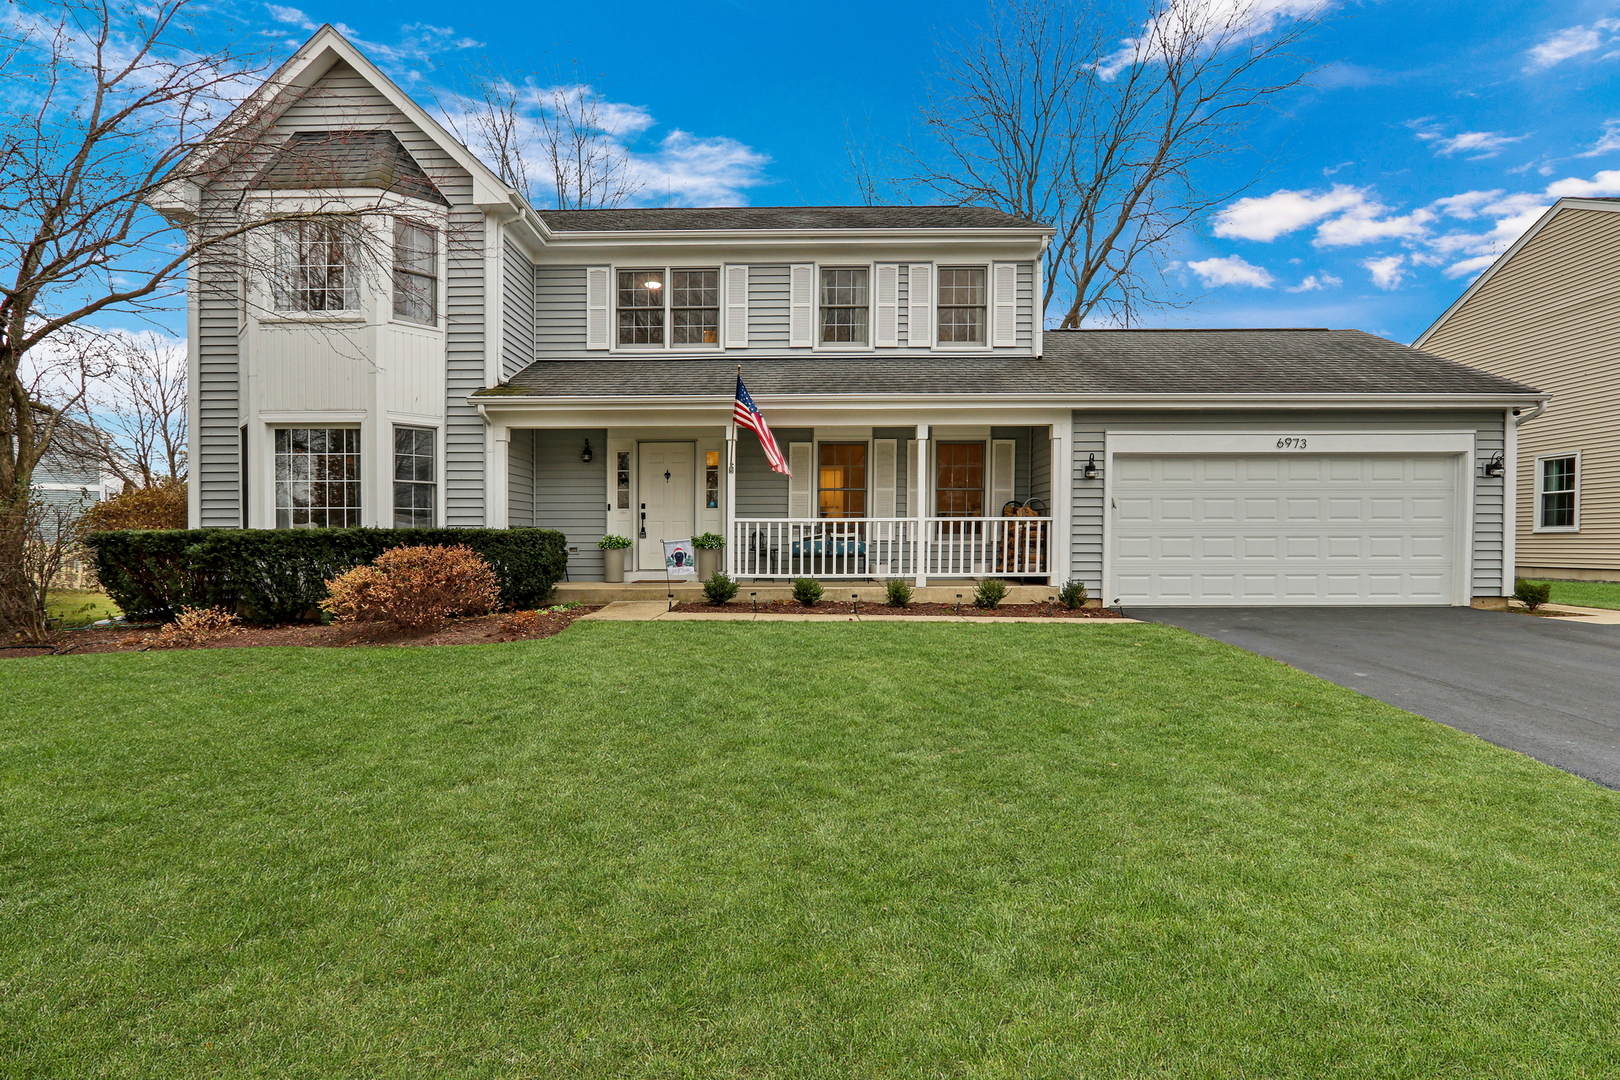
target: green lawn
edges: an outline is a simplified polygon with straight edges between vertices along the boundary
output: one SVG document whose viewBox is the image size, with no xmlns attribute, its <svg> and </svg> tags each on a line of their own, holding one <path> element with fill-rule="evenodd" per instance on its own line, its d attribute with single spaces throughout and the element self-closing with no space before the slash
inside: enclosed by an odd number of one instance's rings
<svg viewBox="0 0 1620 1080">
<path fill-rule="evenodd" d="M 97 621 L 117 616 L 121 611 L 106 594 L 97 591 L 75 590 L 50 590 L 47 594 L 47 618 L 53 627 L 83 627 Z"/>
<path fill-rule="evenodd" d="M 1620 609 L 1620 583 L 1602 582 L 1552 581 L 1551 602 L 1578 606 Z"/>
<path fill-rule="evenodd" d="M 1166 627 L 585 623 L 544 642 L 458 648 L 161 652 L 0 662 L 0 1075 L 35 1077 L 1369 1077 L 1597 1077 L 1620 1068 L 1620 795 L 1247 653 Z"/>
</svg>

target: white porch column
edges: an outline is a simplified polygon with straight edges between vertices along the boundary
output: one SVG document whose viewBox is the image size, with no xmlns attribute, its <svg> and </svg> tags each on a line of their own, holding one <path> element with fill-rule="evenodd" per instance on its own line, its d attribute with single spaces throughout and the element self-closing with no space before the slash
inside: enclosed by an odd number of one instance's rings
<svg viewBox="0 0 1620 1080">
<path fill-rule="evenodd" d="M 509 461 L 510 427 L 504 424 L 491 424 L 488 429 L 489 434 L 488 473 L 485 486 L 486 490 L 485 524 L 491 528 L 509 528 Z"/>
<path fill-rule="evenodd" d="M 723 534 L 725 538 L 724 571 L 732 578 L 736 577 L 736 565 L 734 528 L 737 456 L 737 426 L 734 420 L 729 420 L 727 426 L 725 460 L 726 464 L 724 501 L 722 510 Z"/>
<path fill-rule="evenodd" d="M 930 427 L 926 424 L 918 424 L 916 439 L 916 460 L 908 464 L 908 468 L 916 468 L 915 488 L 917 495 L 917 506 L 908 509 L 917 522 L 916 558 L 917 562 L 915 583 L 918 588 L 927 586 L 927 569 L 930 556 L 927 523 L 927 508 L 932 496 L 932 484 L 928 466 L 929 459 L 928 446 Z"/>
<path fill-rule="evenodd" d="M 1072 454 L 1073 422 L 1071 414 L 1065 414 L 1062 418 L 1054 420 L 1050 429 L 1050 456 L 1052 532 L 1048 554 L 1051 587 L 1057 589 L 1069 580 L 1072 542 L 1073 479 L 1074 465 Z"/>
</svg>

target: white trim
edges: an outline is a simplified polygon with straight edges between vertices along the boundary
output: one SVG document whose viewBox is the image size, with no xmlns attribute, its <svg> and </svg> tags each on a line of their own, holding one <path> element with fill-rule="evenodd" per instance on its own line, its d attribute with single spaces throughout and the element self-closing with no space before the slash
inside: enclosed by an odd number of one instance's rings
<svg viewBox="0 0 1620 1080">
<path fill-rule="evenodd" d="M 359 425 L 368 418 L 368 412 L 364 410 L 292 410 L 290 411 L 263 411 L 258 414 L 258 420 L 264 424 L 277 425 L 331 426 Z"/>
<path fill-rule="evenodd" d="M 1516 410 L 1504 410 L 1503 544 L 1503 568 L 1500 595 L 1509 596 L 1515 591 L 1516 572 L 1518 464 L 1518 416 Z"/>
<path fill-rule="evenodd" d="M 932 270 L 932 300 L 930 326 L 932 340 L 931 351 L 938 353 L 963 354 L 990 354 L 994 349 L 994 314 L 995 306 L 993 301 L 995 268 L 999 265 L 1017 265 L 1014 263 L 960 261 L 930 263 Z M 984 273 L 984 340 L 980 342 L 946 342 L 941 340 L 939 319 L 941 276 L 946 270 L 979 269 Z"/>
<path fill-rule="evenodd" d="M 815 352 L 844 353 L 868 351 L 875 349 L 875 263 L 856 261 L 836 261 L 825 263 L 818 262 L 814 264 L 811 307 L 812 317 L 811 345 Z M 829 270 L 852 270 L 863 269 L 867 272 L 867 340 L 863 342 L 829 343 L 822 340 L 822 324 L 821 319 L 823 290 L 821 274 Z"/>
<path fill-rule="evenodd" d="M 1538 455 L 1534 459 L 1532 520 L 1532 532 L 1536 534 L 1565 534 L 1580 532 L 1582 452 L 1577 450 L 1566 452 Z M 1575 463 L 1574 484 L 1574 503 L 1573 526 L 1542 526 L 1542 503 L 1544 475 L 1544 462 L 1551 460 L 1560 460 L 1573 457 Z"/>
<path fill-rule="evenodd" d="M 1235 409 L 1315 409 L 1369 407 L 1387 410 L 1535 405 L 1548 399 L 1551 394 L 1310 394 L 1244 395 L 1222 394 L 954 394 L 784 394 L 752 393 L 757 403 L 781 410 L 818 408 L 892 410 L 982 410 L 988 407 L 1084 410 L 1094 407 L 1203 410 L 1214 406 Z M 649 407 L 664 408 L 730 409 L 734 398 L 719 394 L 691 395 L 520 395 L 504 393 L 469 397 L 478 406 L 491 409 L 598 406 L 633 411 Z"/>
<path fill-rule="evenodd" d="M 725 340 L 728 303 L 726 282 L 727 264 L 701 265 L 674 263 L 662 265 L 632 262 L 608 266 L 608 349 L 619 356 L 651 355 L 660 356 L 683 350 L 699 355 L 706 355 L 721 351 L 728 346 Z M 657 272 L 663 275 L 663 283 L 659 291 L 662 302 L 664 341 L 660 344 L 625 344 L 618 341 L 617 302 L 619 273 L 635 271 Z M 716 273 L 716 343 L 685 343 L 677 346 L 672 343 L 673 331 L 673 274 L 677 271 L 711 271 Z M 746 284 L 745 280 L 744 295 L 746 305 Z"/>
</svg>

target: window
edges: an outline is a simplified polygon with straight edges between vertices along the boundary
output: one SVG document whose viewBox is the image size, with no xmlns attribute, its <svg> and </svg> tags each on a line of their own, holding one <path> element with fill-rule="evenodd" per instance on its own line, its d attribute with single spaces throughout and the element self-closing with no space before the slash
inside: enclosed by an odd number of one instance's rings
<svg viewBox="0 0 1620 1080">
<path fill-rule="evenodd" d="M 394 429 L 394 477 L 393 492 L 395 528 L 431 528 L 435 523 L 435 462 L 433 429 L 398 426 Z"/>
<path fill-rule="evenodd" d="M 822 269 L 821 274 L 821 342 L 840 344 L 866 344 L 869 340 L 868 328 L 869 322 L 868 270 L 864 268 Z"/>
<path fill-rule="evenodd" d="M 618 342 L 621 346 L 717 346 L 719 342 L 719 269 L 673 269 L 619 270 L 617 277 Z"/>
<path fill-rule="evenodd" d="M 630 509 L 630 485 L 631 469 L 630 465 L 631 455 L 629 451 L 618 451 L 616 457 L 616 509 L 625 510 Z"/>
<path fill-rule="evenodd" d="M 822 443 L 819 447 L 819 516 L 825 518 L 864 518 L 866 511 L 866 478 L 867 444 L 863 443 Z"/>
<path fill-rule="evenodd" d="M 985 479 L 985 444 L 981 442 L 941 442 L 937 445 L 936 494 L 936 515 L 942 517 L 984 517 Z"/>
<path fill-rule="evenodd" d="M 1537 458 L 1537 530 L 1577 531 L 1578 527 L 1578 455 Z"/>
<path fill-rule="evenodd" d="M 282 428 L 274 430 L 276 528 L 322 527 L 359 527 L 361 502 L 359 430 L 344 428 Z"/>
<path fill-rule="evenodd" d="M 704 504 L 706 509 L 717 509 L 719 505 L 720 483 L 720 451 L 705 451 L 705 499 Z"/>
<path fill-rule="evenodd" d="M 319 312 L 358 310 L 357 273 L 350 255 L 349 242 L 339 222 L 308 220 L 281 223 L 277 232 L 277 271 L 274 304 L 278 312 Z"/>
<path fill-rule="evenodd" d="M 942 267 L 939 272 L 938 306 L 937 321 L 939 342 L 984 344 L 986 340 L 986 271 L 983 267 L 969 268 Z"/>
<path fill-rule="evenodd" d="M 618 272 L 617 304 L 618 316 L 618 342 L 622 345 L 662 345 L 664 341 L 664 303 L 663 292 L 665 274 L 663 270 L 633 270 Z"/>
<path fill-rule="evenodd" d="M 436 323 L 437 271 L 437 231 L 399 218 L 395 220 L 394 268 L 393 281 L 393 312 L 395 316 L 425 323 Z"/>
<path fill-rule="evenodd" d="M 670 292 L 672 340 L 674 345 L 719 345 L 719 270 L 688 270 L 676 269 L 671 272 L 671 288 Z"/>
</svg>

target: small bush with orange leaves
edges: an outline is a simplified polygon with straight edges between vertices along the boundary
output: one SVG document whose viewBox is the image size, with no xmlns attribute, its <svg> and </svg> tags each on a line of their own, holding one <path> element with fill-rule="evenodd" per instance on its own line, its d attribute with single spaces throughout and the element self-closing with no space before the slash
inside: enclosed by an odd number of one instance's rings
<svg viewBox="0 0 1620 1080">
<path fill-rule="evenodd" d="M 486 614 L 498 605 L 500 594 L 499 583 L 492 566 L 466 545 L 396 547 L 379 554 L 370 565 L 354 568 L 326 582 L 328 596 L 320 605 L 339 622 L 387 621 L 406 631 L 429 632 L 440 629 L 449 618 Z"/>
<path fill-rule="evenodd" d="M 186 607 L 180 611 L 173 622 L 166 625 L 160 630 L 153 642 L 156 647 L 165 648 L 200 646 L 213 639 L 240 631 L 241 627 L 236 617 L 229 611 L 221 607 Z"/>
</svg>

